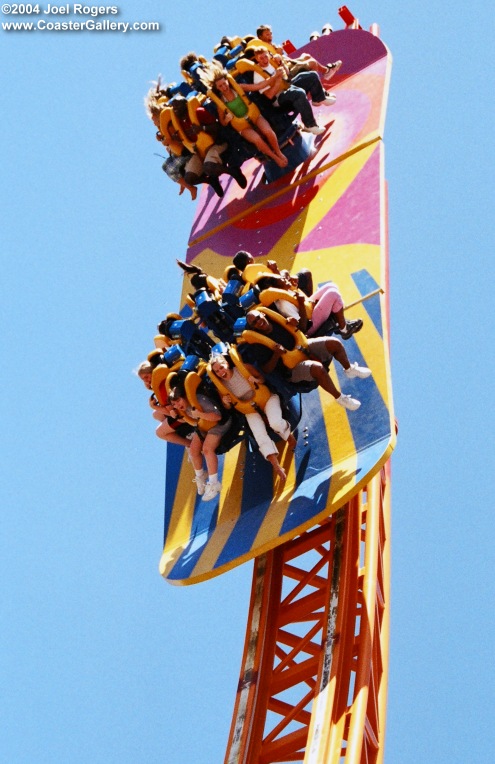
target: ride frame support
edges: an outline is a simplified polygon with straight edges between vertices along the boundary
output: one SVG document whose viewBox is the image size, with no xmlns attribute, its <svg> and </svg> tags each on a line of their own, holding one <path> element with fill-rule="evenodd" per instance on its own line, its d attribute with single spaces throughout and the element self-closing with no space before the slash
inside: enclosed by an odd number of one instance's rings
<svg viewBox="0 0 495 764">
<path fill-rule="evenodd" d="M 390 556 L 390 465 L 389 461 L 367 486 L 321 524 L 255 560 L 251 599 L 243 658 L 225 764 L 264 764 L 299 761 L 309 764 L 379 764 L 383 761 L 388 664 Z"/>
</svg>

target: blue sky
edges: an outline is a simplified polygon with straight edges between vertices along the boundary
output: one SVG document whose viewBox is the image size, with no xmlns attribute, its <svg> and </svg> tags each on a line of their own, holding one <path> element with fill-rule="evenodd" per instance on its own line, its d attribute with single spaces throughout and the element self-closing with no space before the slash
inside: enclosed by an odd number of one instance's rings
<svg viewBox="0 0 495 764">
<path fill-rule="evenodd" d="M 336 5 L 327 12 L 314 0 L 292 10 L 284 3 L 236 5 L 218 0 L 212 9 L 194 0 L 181 10 L 179 4 L 129 1 L 121 7 L 120 20 L 161 22 L 159 33 L 0 33 L 2 170 L 2 407 L 3 437 L 1 699 L 3 723 L 0 760 L 15 764 L 149 764 L 216 764 L 223 760 L 240 665 L 251 578 L 250 563 L 210 582 L 187 588 L 170 587 L 158 574 L 163 518 L 164 445 L 155 438 L 144 391 L 130 371 L 150 351 L 157 321 L 178 306 L 179 275 L 174 258 L 184 256 L 194 207 L 161 172 L 154 132 L 141 104 L 150 82 L 161 72 L 167 80 L 179 79 L 177 61 L 189 49 L 208 54 L 222 34 L 250 33 L 261 23 L 272 23 L 276 39 L 302 44 L 327 21 L 340 28 Z M 492 764 L 494 747 L 493 482 L 493 313 L 490 307 L 493 271 L 492 29 L 489 3 L 360 3 L 349 5 L 365 26 L 376 20 L 394 58 L 385 140 L 390 199 L 392 365 L 399 438 L 393 461 L 393 589 L 386 764 Z"/>
</svg>

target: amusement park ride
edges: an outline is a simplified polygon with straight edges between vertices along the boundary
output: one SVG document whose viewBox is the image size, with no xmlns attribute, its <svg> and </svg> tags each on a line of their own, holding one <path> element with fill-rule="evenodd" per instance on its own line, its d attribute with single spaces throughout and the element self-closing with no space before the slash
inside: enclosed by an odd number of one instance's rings
<svg viewBox="0 0 495 764">
<path fill-rule="evenodd" d="M 164 546 L 159 571 L 170 583 L 185 585 L 202 582 L 253 558 L 254 571 L 244 651 L 225 764 L 262 764 L 303 761 L 307 764 L 382 762 L 384 754 L 388 653 L 390 553 L 390 457 L 396 442 L 389 359 L 387 188 L 384 173 L 383 131 L 392 58 L 374 25 L 366 32 L 345 6 L 339 12 L 347 27 L 311 41 L 296 53 L 307 52 L 321 62 L 341 60 L 343 64 L 330 83 L 336 104 L 319 108 L 318 117 L 326 132 L 318 136 L 298 133 L 299 146 L 287 145 L 287 152 L 302 150 L 305 160 L 269 184 L 262 181 L 264 166 L 253 158 L 242 166 L 249 183 L 244 191 L 229 176 L 222 199 L 203 186 L 189 241 L 186 262 L 200 266 L 206 273 L 221 277 L 237 250 L 248 250 L 260 264 L 272 259 L 292 273 L 306 267 L 312 272 L 315 285 L 331 280 L 339 284 L 346 306 L 346 318 L 363 318 L 363 329 L 344 343 L 350 359 L 373 370 L 368 379 L 349 380 L 332 364 L 330 374 L 342 392 L 357 396 L 362 404 L 357 412 L 342 408 L 321 388 L 294 397 L 298 416 L 295 453 L 279 440 L 280 460 L 288 476 L 282 485 L 260 453 L 242 440 L 220 457 L 221 492 L 213 501 L 202 501 L 192 482 L 192 468 L 181 446 L 167 445 Z M 192 315 L 186 300 L 189 283 L 184 283 L 182 318 Z"/>
</svg>

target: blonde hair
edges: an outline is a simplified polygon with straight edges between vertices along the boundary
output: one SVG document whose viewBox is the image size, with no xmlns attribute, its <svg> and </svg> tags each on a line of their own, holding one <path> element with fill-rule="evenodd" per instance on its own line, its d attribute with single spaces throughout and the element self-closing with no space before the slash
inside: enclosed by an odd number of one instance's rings
<svg viewBox="0 0 495 764">
<path fill-rule="evenodd" d="M 162 85 L 161 76 L 159 74 L 157 81 L 152 83 L 152 86 L 149 90 L 144 99 L 144 104 L 147 115 L 152 121 L 154 116 L 155 117 L 159 115 L 165 104 L 167 99 L 165 90 Z"/>
<path fill-rule="evenodd" d="M 220 79 L 224 79 L 225 78 L 228 82 L 228 73 L 225 69 L 215 62 L 212 62 L 209 66 L 205 78 L 205 83 L 209 89 L 213 89 L 216 82 Z"/>
<path fill-rule="evenodd" d="M 150 361 L 142 361 L 136 369 L 134 369 L 134 372 L 137 376 L 141 377 L 146 374 L 151 374 L 153 371 L 153 366 L 148 362 Z"/>
</svg>

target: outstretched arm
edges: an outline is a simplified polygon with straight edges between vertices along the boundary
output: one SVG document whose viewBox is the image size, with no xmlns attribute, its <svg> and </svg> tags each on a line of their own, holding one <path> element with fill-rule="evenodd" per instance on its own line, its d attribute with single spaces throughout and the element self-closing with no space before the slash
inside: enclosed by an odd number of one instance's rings
<svg viewBox="0 0 495 764">
<path fill-rule="evenodd" d="M 286 353 L 286 348 L 279 344 L 274 347 L 272 355 L 268 362 L 263 365 L 263 371 L 268 374 L 273 372 L 281 356 Z"/>
<path fill-rule="evenodd" d="M 245 363 L 245 367 L 250 374 L 249 381 L 253 384 L 262 384 L 265 380 L 264 376 L 251 364 Z"/>
<path fill-rule="evenodd" d="M 239 83 L 242 89 L 246 92 L 255 92 L 263 90 L 268 92 L 271 87 L 278 84 L 283 76 L 283 71 L 278 69 L 277 69 L 275 73 L 269 77 L 260 81 L 256 83 Z"/>
</svg>

